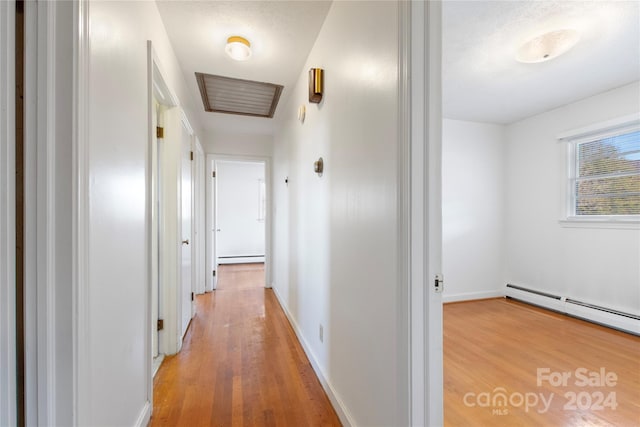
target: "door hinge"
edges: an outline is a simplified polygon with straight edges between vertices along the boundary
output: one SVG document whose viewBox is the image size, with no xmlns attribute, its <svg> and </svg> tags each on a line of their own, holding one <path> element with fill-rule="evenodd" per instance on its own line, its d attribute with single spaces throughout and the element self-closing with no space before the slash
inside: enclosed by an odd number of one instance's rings
<svg viewBox="0 0 640 427">
<path fill-rule="evenodd" d="M 444 286 L 443 275 L 441 274 L 436 274 L 434 284 L 434 289 L 436 293 L 439 293 L 443 291 L 443 284 Z"/>
<path fill-rule="evenodd" d="M 164 138 L 164 131 L 163 127 L 158 126 L 157 128 L 156 126 L 156 134 L 157 138 Z"/>
<path fill-rule="evenodd" d="M 217 276 L 216 275 L 216 271 L 214 269 L 212 272 L 213 277 Z"/>
<path fill-rule="evenodd" d="M 194 159 L 194 154 L 192 150 L 190 153 L 190 160 L 193 161 Z"/>
<path fill-rule="evenodd" d="M 216 178 L 216 173 L 214 170 L 212 173 L 212 177 L 215 178 Z"/>
<path fill-rule="evenodd" d="M 157 329 L 158 331 L 163 330 L 164 325 L 162 324 L 164 323 L 163 319 L 158 319 L 157 322 Z"/>
<path fill-rule="evenodd" d="M 191 301 L 194 301 L 194 292 L 191 292 Z"/>
</svg>

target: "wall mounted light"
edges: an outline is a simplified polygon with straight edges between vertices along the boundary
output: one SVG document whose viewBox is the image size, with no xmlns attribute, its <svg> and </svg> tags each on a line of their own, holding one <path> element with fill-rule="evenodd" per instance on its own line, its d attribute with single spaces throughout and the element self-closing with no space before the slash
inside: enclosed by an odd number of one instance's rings
<svg viewBox="0 0 640 427">
<path fill-rule="evenodd" d="M 580 37 L 579 33 L 575 30 L 571 29 L 564 29 L 546 33 L 533 38 L 524 43 L 517 51 L 516 59 L 520 62 L 527 63 L 535 63 L 547 61 L 557 57 L 571 49 L 579 41 Z"/>
<path fill-rule="evenodd" d="M 323 93 L 323 69 L 317 68 L 311 68 L 309 71 L 309 102 L 314 103 L 320 103 L 322 99 Z"/>
<path fill-rule="evenodd" d="M 238 36 L 232 36 L 227 39 L 227 43 L 225 48 L 225 52 L 233 59 L 239 61 L 243 61 L 248 60 L 251 56 L 251 46 L 250 42 L 246 39 L 242 37 Z"/>
</svg>

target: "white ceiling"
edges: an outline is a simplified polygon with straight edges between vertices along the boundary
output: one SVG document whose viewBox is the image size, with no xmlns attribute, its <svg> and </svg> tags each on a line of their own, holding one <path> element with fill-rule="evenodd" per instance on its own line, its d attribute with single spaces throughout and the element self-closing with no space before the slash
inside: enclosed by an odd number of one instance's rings
<svg viewBox="0 0 640 427">
<path fill-rule="evenodd" d="M 205 112 L 194 73 L 197 72 L 285 85 L 275 117 L 287 101 L 289 92 L 293 87 L 310 52 L 330 6 L 331 1 L 157 1 L 159 11 L 192 95 L 198 104 L 201 122 L 206 129 L 222 132 L 263 133 L 272 133 L 275 119 L 249 117 Z M 227 38 L 233 35 L 243 36 L 251 42 L 252 56 L 248 61 L 239 62 L 230 59 L 224 51 Z"/>
<path fill-rule="evenodd" d="M 640 79 L 640 2 L 636 1 L 445 1 L 443 7 L 443 105 L 445 117 L 466 120 L 497 123 L 510 123 Z M 529 39 L 545 32 L 563 28 L 573 28 L 581 33 L 581 41 L 566 54 L 544 63 L 524 64 L 515 61 L 515 54 L 519 46 Z"/>
<path fill-rule="evenodd" d="M 468 1 L 446 0 L 443 7 L 443 105 L 445 117 L 466 120 L 497 123 L 510 123 L 640 79 L 640 1 L 570 1 L 564 0 L 542 1 Z M 194 73 L 199 72 L 280 84 L 285 86 L 275 117 L 287 101 L 289 93 L 298 77 L 330 7 L 331 1 L 159 1 L 158 7 L 192 95 L 200 108 L 201 100 Z M 581 40 L 571 51 L 551 61 L 535 64 L 523 64 L 515 61 L 515 52 L 523 42 L 544 32 L 561 28 L 574 28 L 581 32 Z M 200 121 L 206 129 L 224 132 L 273 133 L 275 119 L 257 118 L 205 112 L 203 107 L 200 111 Z M 224 52 L 225 39 L 232 35 L 241 35 L 252 41 L 253 57 L 245 62 L 232 61 Z"/>
</svg>

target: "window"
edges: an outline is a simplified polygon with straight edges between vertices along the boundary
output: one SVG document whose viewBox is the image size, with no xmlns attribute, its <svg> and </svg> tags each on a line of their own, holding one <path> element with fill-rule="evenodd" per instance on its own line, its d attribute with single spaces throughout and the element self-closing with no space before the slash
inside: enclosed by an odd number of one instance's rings
<svg viewBox="0 0 640 427">
<path fill-rule="evenodd" d="M 599 131 L 595 131 L 569 138 L 570 167 L 568 191 L 569 197 L 569 208 L 568 217 L 579 219 L 640 219 L 640 126 L 637 122 Z"/>
</svg>

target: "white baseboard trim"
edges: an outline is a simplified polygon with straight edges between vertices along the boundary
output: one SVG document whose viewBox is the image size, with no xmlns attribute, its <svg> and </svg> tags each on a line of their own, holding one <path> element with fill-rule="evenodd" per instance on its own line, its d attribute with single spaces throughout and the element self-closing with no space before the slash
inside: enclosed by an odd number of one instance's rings
<svg viewBox="0 0 640 427">
<path fill-rule="evenodd" d="M 146 401 L 134 425 L 136 427 L 146 427 L 149 423 L 151 415 L 151 405 L 149 401 Z"/>
<path fill-rule="evenodd" d="M 505 295 L 504 290 L 494 290 L 490 291 L 472 292 L 467 293 L 449 294 L 444 293 L 443 298 L 443 303 L 467 301 L 494 298 L 504 297 Z"/>
<path fill-rule="evenodd" d="M 152 359 L 152 376 L 155 377 L 164 359 L 165 355 L 161 353 L 156 357 Z"/>
<path fill-rule="evenodd" d="M 343 426 L 347 427 L 351 427 L 356 425 L 352 417 L 342 401 L 338 396 L 334 389 L 322 370 L 309 346 L 296 322 L 278 292 L 277 287 L 271 287 L 278 302 L 290 323 L 307 357 L 321 384 L 333 406 Z"/>
</svg>

